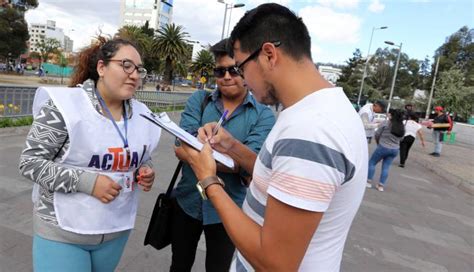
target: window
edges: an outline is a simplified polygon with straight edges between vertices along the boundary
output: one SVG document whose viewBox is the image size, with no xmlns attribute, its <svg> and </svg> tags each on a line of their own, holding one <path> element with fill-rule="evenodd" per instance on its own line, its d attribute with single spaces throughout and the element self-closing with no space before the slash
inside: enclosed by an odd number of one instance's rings
<svg viewBox="0 0 474 272">
<path fill-rule="evenodd" d="M 164 3 L 163 2 L 161 11 L 164 13 L 169 14 L 171 12 L 172 8 L 172 7 Z"/>
</svg>

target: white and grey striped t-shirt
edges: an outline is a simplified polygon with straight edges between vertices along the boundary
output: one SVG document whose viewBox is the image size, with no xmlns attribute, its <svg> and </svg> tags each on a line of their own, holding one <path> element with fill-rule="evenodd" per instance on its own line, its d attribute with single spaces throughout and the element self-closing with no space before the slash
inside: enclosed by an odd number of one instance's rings
<svg viewBox="0 0 474 272">
<path fill-rule="evenodd" d="M 367 178 L 368 153 L 365 133 L 362 122 L 345 95 L 341 88 L 328 88 L 316 92 L 281 112 L 278 120 L 259 153 L 254 169 L 253 178 L 243 206 L 243 211 L 261 226 L 264 222 L 267 199 L 269 195 L 288 205 L 302 209 L 317 212 L 325 213 L 310 243 L 299 269 L 301 271 L 339 271 L 344 244 L 352 221 L 361 203 Z M 231 268 L 235 271 L 251 271 L 251 265 L 239 253 Z"/>
</svg>

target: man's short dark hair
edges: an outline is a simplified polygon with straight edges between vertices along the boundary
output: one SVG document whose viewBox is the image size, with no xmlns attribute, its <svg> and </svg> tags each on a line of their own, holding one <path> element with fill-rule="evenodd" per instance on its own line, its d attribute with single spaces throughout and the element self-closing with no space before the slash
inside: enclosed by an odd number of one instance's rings
<svg viewBox="0 0 474 272">
<path fill-rule="evenodd" d="M 375 105 L 379 105 L 382 109 L 382 111 L 385 111 L 386 107 L 387 106 L 385 101 L 383 100 L 378 100 L 374 102 Z"/>
<path fill-rule="evenodd" d="M 240 43 L 240 51 L 250 53 L 262 46 L 266 42 L 281 41 L 280 48 L 288 55 L 296 60 L 300 60 L 305 57 L 311 59 L 311 40 L 307 28 L 300 17 L 287 8 L 278 4 L 272 3 L 263 4 L 247 12 L 239 21 L 232 31 L 230 40 L 232 45 L 238 40 Z"/>
<path fill-rule="evenodd" d="M 214 59 L 216 60 L 221 57 L 226 56 L 232 56 L 232 49 L 230 45 L 229 40 L 230 39 L 226 38 L 213 45 L 210 49 L 211 53 L 214 55 Z"/>
</svg>

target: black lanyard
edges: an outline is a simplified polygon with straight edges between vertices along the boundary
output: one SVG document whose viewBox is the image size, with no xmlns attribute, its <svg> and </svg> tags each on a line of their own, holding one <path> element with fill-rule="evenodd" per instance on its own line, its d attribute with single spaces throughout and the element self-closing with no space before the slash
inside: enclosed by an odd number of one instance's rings
<svg viewBox="0 0 474 272">
<path fill-rule="evenodd" d="M 126 149 L 128 157 L 129 155 L 129 147 L 128 142 L 127 133 L 128 115 L 127 108 L 123 102 L 124 113 L 123 114 L 125 131 L 125 137 L 122 133 L 115 121 L 111 113 L 100 94 L 96 89 L 95 92 L 102 107 L 106 112 L 108 115 L 108 117 L 112 122 L 115 128 L 122 140 L 124 144 L 124 148 Z"/>
</svg>

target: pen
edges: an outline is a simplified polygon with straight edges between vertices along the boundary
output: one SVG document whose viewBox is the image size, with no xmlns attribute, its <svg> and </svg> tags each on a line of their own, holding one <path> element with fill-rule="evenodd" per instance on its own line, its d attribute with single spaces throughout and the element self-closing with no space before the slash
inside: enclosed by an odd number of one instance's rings
<svg viewBox="0 0 474 272">
<path fill-rule="evenodd" d="M 218 131 L 226 117 L 227 113 L 228 115 L 228 110 L 225 110 L 223 113 L 216 126 L 213 130 L 213 133 L 212 131 L 213 136 L 217 134 Z"/>
</svg>

